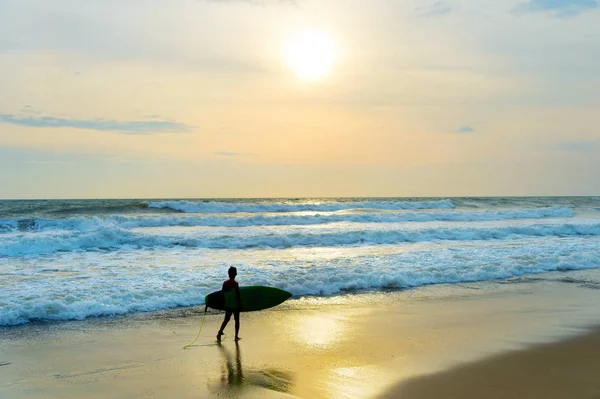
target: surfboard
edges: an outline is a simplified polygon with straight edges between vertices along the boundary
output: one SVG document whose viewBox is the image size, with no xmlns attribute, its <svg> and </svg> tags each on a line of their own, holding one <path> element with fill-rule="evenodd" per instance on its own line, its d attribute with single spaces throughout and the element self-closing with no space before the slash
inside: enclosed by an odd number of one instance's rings
<svg viewBox="0 0 600 399">
<path fill-rule="evenodd" d="M 243 312 L 261 310 L 273 307 L 279 305 L 292 296 L 289 292 L 277 288 L 264 286 L 246 286 L 240 288 L 241 307 Z M 205 297 L 205 305 L 213 309 L 222 310 L 238 308 L 235 291 L 226 291 L 228 292 L 217 291 L 210 294 Z"/>
</svg>

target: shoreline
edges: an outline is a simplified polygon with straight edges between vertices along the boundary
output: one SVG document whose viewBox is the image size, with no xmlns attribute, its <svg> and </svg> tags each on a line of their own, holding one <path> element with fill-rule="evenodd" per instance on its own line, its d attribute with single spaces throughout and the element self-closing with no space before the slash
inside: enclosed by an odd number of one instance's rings
<svg viewBox="0 0 600 399">
<path fill-rule="evenodd" d="M 217 396 L 234 397 L 368 398 L 387 397 L 436 397 L 429 386 L 448 383 L 449 390 L 471 384 L 473 372 L 479 372 L 476 385 L 484 392 L 498 385 L 486 386 L 495 376 L 510 373 L 514 363 L 524 363 L 525 376 L 538 379 L 535 364 L 551 362 L 558 372 L 570 373 L 555 356 L 571 356 L 564 346 L 579 348 L 568 361 L 576 363 L 600 346 L 589 346 L 600 342 L 600 309 L 596 306 L 599 290 L 581 288 L 562 279 L 502 284 L 491 282 L 428 286 L 396 293 L 374 293 L 327 297 L 308 297 L 290 301 L 268 311 L 243 313 L 240 336 L 244 339 L 237 345 L 232 341 L 233 322 L 225 329 L 230 336 L 219 347 L 213 342 L 223 314 L 208 314 L 198 343 L 186 350 L 181 349 L 197 335 L 202 313 L 195 308 L 81 321 L 48 323 L 0 329 L 0 396 L 9 399 L 34 398 L 102 398 L 149 397 L 208 398 Z M 456 397 L 477 397 L 475 391 L 456 391 Z M 583 385 L 592 391 L 598 387 L 582 375 Z M 513 382 L 497 393 L 516 392 Z M 589 361 L 591 372 L 600 370 L 600 365 Z M 529 354 L 539 352 L 545 356 L 543 362 Z M 505 363 L 504 356 L 520 359 Z M 568 274 L 577 278 L 577 271 Z"/>
</svg>

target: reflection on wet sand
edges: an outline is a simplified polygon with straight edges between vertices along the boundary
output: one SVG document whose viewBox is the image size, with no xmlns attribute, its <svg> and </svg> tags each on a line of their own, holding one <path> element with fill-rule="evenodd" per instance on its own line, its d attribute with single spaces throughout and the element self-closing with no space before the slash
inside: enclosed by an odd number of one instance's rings
<svg viewBox="0 0 600 399">
<path fill-rule="evenodd" d="M 293 385 L 293 374 L 289 372 L 284 371 L 273 368 L 243 370 L 241 351 L 239 343 L 235 341 L 235 357 L 223 344 L 217 346 L 223 358 L 224 362 L 221 367 L 221 375 L 218 382 L 214 381 L 209 382 L 209 389 L 212 393 L 219 394 L 233 394 L 241 392 L 246 388 L 253 387 L 260 387 L 271 390 L 285 393 L 290 391 Z"/>
</svg>

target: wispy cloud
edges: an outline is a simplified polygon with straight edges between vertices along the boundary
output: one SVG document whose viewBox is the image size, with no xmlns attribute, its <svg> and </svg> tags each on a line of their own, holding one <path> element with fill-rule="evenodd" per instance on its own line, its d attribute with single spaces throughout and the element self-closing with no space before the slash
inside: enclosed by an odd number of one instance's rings
<svg viewBox="0 0 600 399">
<path fill-rule="evenodd" d="M 421 17 L 434 17 L 441 16 L 447 14 L 453 10 L 452 6 L 448 2 L 444 1 L 437 1 L 433 3 L 434 4 L 423 6 L 418 7 L 414 10 L 416 14 Z"/>
<path fill-rule="evenodd" d="M 225 151 L 221 151 L 223 152 L 215 152 L 214 154 L 216 155 L 230 157 L 250 156 L 254 156 L 257 154 L 249 153 L 231 152 Z"/>
<path fill-rule="evenodd" d="M 600 141 L 588 140 L 580 140 L 578 141 L 567 141 L 556 143 L 554 147 L 556 149 L 562 151 L 581 152 L 594 150 L 600 148 Z"/>
<path fill-rule="evenodd" d="M 298 6 L 298 0 L 207 0 L 208 2 L 225 4 L 230 3 L 247 3 L 253 5 L 287 5 Z"/>
<path fill-rule="evenodd" d="M 519 4 L 516 10 L 518 12 L 547 12 L 559 17 L 570 17 L 575 16 L 583 12 L 598 8 L 599 4 L 598 0 L 529 0 L 529 1 Z"/>
<path fill-rule="evenodd" d="M 152 120 L 140 121 L 124 121 L 105 119 L 81 119 L 61 118 L 49 116 L 22 116 L 10 114 L 0 114 L 0 123 L 4 123 L 28 127 L 47 128 L 69 128 L 84 129 L 102 131 L 112 131 L 127 134 L 141 134 L 172 133 L 189 132 L 191 127 L 185 124 L 171 121 Z"/>
<path fill-rule="evenodd" d="M 72 164 L 72 162 L 62 161 L 26 161 L 25 164 L 53 165 L 57 165 Z"/>
<path fill-rule="evenodd" d="M 476 132 L 476 129 L 470 126 L 462 126 L 455 131 L 458 133 L 472 133 Z"/>
<path fill-rule="evenodd" d="M 39 115 L 42 112 L 29 105 L 25 105 L 21 110 L 22 113 L 33 114 Z"/>
</svg>

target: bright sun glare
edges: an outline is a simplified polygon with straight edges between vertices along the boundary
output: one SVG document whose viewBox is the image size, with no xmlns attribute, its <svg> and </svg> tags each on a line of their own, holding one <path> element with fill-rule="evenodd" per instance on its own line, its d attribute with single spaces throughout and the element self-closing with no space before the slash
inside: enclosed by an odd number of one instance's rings
<svg viewBox="0 0 600 399">
<path fill-rule="evenodd" d="M 330 68 L 334 58 L 334 48 L 333 43 L 330 37 L 318 31 L 305 31 L 295 35 L 289 42 L 287 48 L 287 61 L 291 68 L 301 77 L 308 80 L 316 80 L 326 75 Z"/>
</svg>

